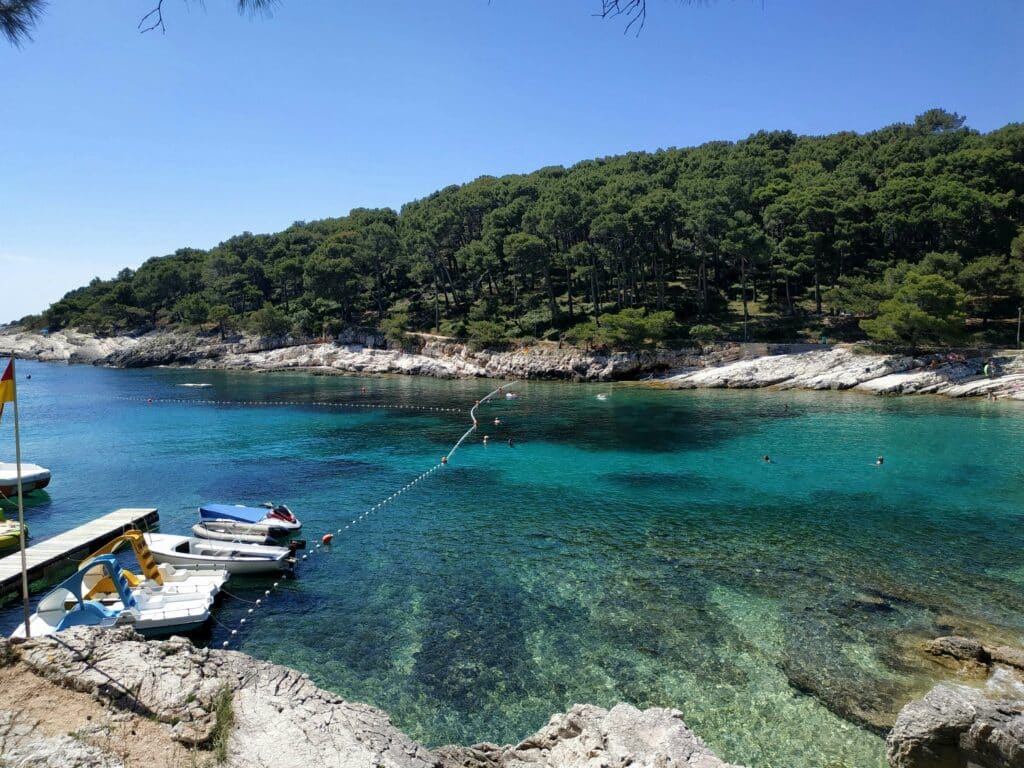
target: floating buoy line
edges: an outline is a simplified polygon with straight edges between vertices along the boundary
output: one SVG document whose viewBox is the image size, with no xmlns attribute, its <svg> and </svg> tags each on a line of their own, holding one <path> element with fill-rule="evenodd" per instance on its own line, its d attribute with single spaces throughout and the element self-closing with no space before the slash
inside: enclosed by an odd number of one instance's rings
<svg viewBox="0 0 1024 768">
<path fill-rule="evenodd" d="M 112 396 L 116 400 L 142 402 L 149 404 L 178 404 L 224 406 L 254 406 L 265 407 L 278 406 L 301 407 L 307 406 L 337 408 L 366 409 L 381 409 L 449 413 L 462 413 L 465 409 L 403 404 L 320 401 L 213 400 L 209 399 L 121 396 Z"/>
<path fill-rule="evenodd" d="M 314 547 L 301 555 L 301 560 L 306 561 L 324 549 L 329 547 L 335 535 L 340 535 L 361 522 L 370 515 L 386 506 L 446 465 L 450 459 L 464 442 L 479 426 L 476 416 L 477 409 L 512 383 L 512 381 L 498 387 L 476 402 L 470 410 L 472 423 L 448 452 L 434 465 L 389 496 L 367 509 L 334 531 L 326 533 Z M 254 616 L 257 609 L 263 606 L 263 602 L 282 584 L 279 580 L 274 582 L 270 588 L 263 591 L 263 596 L 249 602 L 250 606 L 242 618 L 238 620 L 238 628 L 233 628 L 211 616 L 215 622 L 229 633 L 229 637 L 221 643 L 221 648 L 228 648 L 231 642 Z M 433 409 L 448 412 L 462 412 L 462 409 L 439 409 Z M 180 402 L 194 403 L 199 401 L 185 399 Z M 230 402 L 225 404 L 234 405 L 243 403 Z M 248 404 L 261 404 L 255 400 Z M 298 405 L 308 405 L 308 403 L 294 403 Z M 325 405 L 337 405 L 332 402 Z"/>
</svg>

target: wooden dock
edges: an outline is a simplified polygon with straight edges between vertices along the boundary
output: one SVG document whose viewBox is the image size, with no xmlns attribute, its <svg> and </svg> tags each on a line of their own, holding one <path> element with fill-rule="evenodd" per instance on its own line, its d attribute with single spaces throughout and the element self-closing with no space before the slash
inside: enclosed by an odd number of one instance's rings
<svg viewBox="0 0 1024 768">
<path fill-rule="evenodd" d="M 68 531 L 27 547 L 26 558 L 30 583 L 56 574 L 73 570 L 81 560 L 128 529 L 135 528 L 146 530 L 154 525 L 160 517 L 156 508 L 125 508 L 109 513 Z M 0 559 L 0 601 L 19 594 L 21 589 L 21 554 L 19 550 Z"/>
</svg>

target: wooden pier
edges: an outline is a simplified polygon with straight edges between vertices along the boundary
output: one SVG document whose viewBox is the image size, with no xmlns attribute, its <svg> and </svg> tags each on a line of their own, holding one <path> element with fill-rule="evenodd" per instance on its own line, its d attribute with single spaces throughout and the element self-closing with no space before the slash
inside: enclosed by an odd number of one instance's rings
<svg viewBox="0 0 1024 768">
<path fill-rule="evenodd" d="M 160 519 L 156 508 L 125 508 L 109 513 L 68 531 L 27 547 L 26 560 L 30 583 L 77 567 L 78 562 L 128 529 L 135 528 L 146 530 Z M 19 550 L 0 559 L 0 600 L 4 600 L 21 592 L 21 554 Z"/>
</svg>

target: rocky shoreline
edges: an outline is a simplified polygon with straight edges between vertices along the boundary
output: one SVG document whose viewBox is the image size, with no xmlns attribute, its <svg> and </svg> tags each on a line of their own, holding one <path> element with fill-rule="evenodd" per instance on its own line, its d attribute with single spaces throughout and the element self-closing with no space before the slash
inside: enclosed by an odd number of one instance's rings
<svg viewBox="0 0 1024 768">
<path fill-rule="evenodd" d="M 0 765 L 22 768 L 130 768 L 134 766 L 296 768 L 325 764 L 345 768 L 640 768 L 741 768 L 720 760 L 686 725 L 680 711 L 660 708 L 641 710 L 623 702 L 609 710 L 578 704 L 517 745 L 445 746 L 430 750 L 395 727 L 384 712 L 319 689 L 305 674 L 233 651 L 198 648 L 183 637 L 148 642 L 128 627 L 109 629 L 76 627 L 59 634 L 14 645 L 0 638 L 0 683 L 5 693 L 0 705 Z M 1004 647 L 990 648 L 969 638 L 947 637 L 928 642 L 921 650 L 975 685 L 941 684 L 902 709 L 885 743 L 891 768 L 1019 768 L 1024 765 L 1024 701 L 1021 697 L 1024 651 Z"/>
<path fill-rule="evenodd" d="M 879 395 L 935 394 L 958 398 L 977 396 L 1024 401 L 1024 352 L 970 357 L 947 355 L 883 355 L 864 352 L 855 346 L 826 347 L 813 345 L 717 344 L 689 349 L 602 353 L 545 345 L 508 351 L 475 351 L 448 339 L 423 337 L 416 352 L 383 348 L 383 340 L 365 336 L 336 342 L 314 343 L 241 337 L 225 340 L 213 335 L 163 331 L 137 336 L 98 337 L 69 329 L 44 336 L 14 327 L 0 328 L 0 349 L 30 359 L 125 368 L 164 366 L 261 371 L 309 371 L 322 373 L 423 375 L 439 378 L 500 378 L 594 382 L 649 380 L 653 385 L 679 389 L 706 388 L 752 388 L 846 390 Z M 996 375 L 986 376 L 982 370 L 989 359 L 994 360 Z"/>
<path fill-rule="evenodd" d="M 384 713 L 370 706 L 349 702 L 314 685 L 306 675 L 237 652 L 197 648 L 184 638 L 148 642 L 129 628 L 104 629 L 76 627 L 54 636 L 32 640 L 16 647 L 0 639 L 0 675 L 6 694 L 0 706 L 0 765 L 64 768 L 127 768 L 144 764 L 172 768 L 219 765 L 228 768 L 305 768 L 328 765 L 343 768 L 607 768 L 737 768 L 717 758 L 685 724 L 679 711 L 654 708 L 642 711 L 624 703 L 607 710 L 582 704 L 552 718 L 544 728 L 516 745 L 479 744 L 471 747 L 447 746 L 431 751 L 398 730 Z M 38 706 L 26 715 L 26 701 L 14 701 L 11 692 L 20 690 Z M 146 729 L 149 745 L 136 744 Z"/>
</svg>

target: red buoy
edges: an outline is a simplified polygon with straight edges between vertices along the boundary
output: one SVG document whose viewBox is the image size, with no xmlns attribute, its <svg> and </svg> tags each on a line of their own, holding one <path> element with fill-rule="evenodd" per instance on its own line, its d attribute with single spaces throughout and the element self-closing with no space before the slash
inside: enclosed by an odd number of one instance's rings
<svg viewBox="0 0 1024 768">
<path fill-rule="evenodd" d="M 326 545 L 326 544 L 330 544 L 333 539 L 333 533 L 326 533 L 322 538 L 322 543 Z"/>
</svg>

